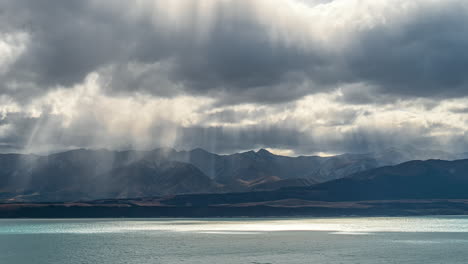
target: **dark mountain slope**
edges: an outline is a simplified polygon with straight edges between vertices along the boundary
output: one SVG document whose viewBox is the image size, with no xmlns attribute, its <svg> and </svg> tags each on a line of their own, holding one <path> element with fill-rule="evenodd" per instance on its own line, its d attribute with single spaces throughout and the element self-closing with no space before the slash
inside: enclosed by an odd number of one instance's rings
<svg viewBox="0 0 468 264">
<path fill-rule="evenodd" d="M 172 152 L 165 156 L 169 159 L 193 164 L 210 177 L 220 183 L 228 185 L 236 190 L 243 190 L 243 186 L 242 182 L 255 180 L 267 177 L 277 177 L 281 179 L 306 179 L 312 182 L 323 182 L 344 177 L 353 173 L 377 167 L 379 163 L 374 159 L 365 155 L 351 154 L 329 157 L 309 156 L 291 157 L 276 155 L 262 149 L 256 152 L 251 151 L 229 155 L 218 155 L 210 153 L 200 149 L 196 149 L 188 152 Z"/>
<path fill-rule="evenodd" d="M 3 199 L 12 199 L 18 201 L 60 201 L 87 200 L 101 198 L 117 198 L 145 196 L 154 196 L 168 194 L 211 192 L 216 190 L 214 182 L 193 165 L 185 163 L 166 160 L 152 152 L 136 152 L 132 151 L 116 152 L 104 150 L 88 150 L 81 149 L 45 156 L 21 155 L 0 155 L 0 191 Z"/>
<path fill-rule="evenodd" d="M 321 183 L 346 177 L 352 174 L 384 166 L 393 165 L 412 160 L 425 160 L 433 158 L 449 160 L 468 158 L 467 154 L 453 154 L 436 150 L 419 149 L 409 146 L 397 148 L 397 147 L 364 154 L 346 154 L 328 157 L 310 156 L 289 157 L 273 154 L 263 148 L 256 152 L 251 151 L 229 155 L 219 155 L 208 152 L 202 149 L 196 149 L 191 151 L 157 150 L 153 151 L 159 155 L 165 155 L 166 159 L 189 163 L 194 165 L 217 182 L 231 186 L 231 190 L 247 190 L 242 183 L 253 181 L 267 177 L 277 177 L 282 180 L 289 179 L 306 179 L 312 182 Z"/>
<path fill-rule="evenodd" d="M 468 160 L 447 161 L 437 160 L 407 162 L 399 165 L 379 168 L 355 174 L 349 177 L 307 187 L 284 188 L 272 191 L 225 193 L 189 194 L 131 199 L 106 199 L 88 202 L 44 204 L 0 204 L 0 217 L 117 217 L 121 216 L 132 217 L 199 217 L 222 216 L 295 216 L 302 215 L 325 216 L 358 215 L 422 215 L 445 214 L 468 214 Z M 113 195 L 125 197 L 133 195 L 158 192 L 159 181 L 166 177 L 179 179 L 171 184 L 163 185 L 167 188 L 186 188 L 194 178 L 196 182 L 205 181 L 209 184 L 209 177 L 197 174 L 192 165 L 181 166 L 174 164 L 176 170 L 157 163 L 139 161 L 114 170 L 107 176 L 116 180 L 116 184 L 122 184 Z M 128 175 L 135 175 L 141 185 L 131 182 Z M 263 180 L 248 182 L 254 186 L 264 184 Z M 187 175 L 188 169 L 194 177 L 178 176 L 176 175 Z M 283 181 L 273 177 L 268 183 Z M 170 174 L 180 170 L 185 173 Z M 179 182 L 185 182 L 181 187 Z"/>
<path fill-rule="evenodd" d="M 397 148 L 378 153 L 362 154 L 347 154 L 329 157 L 308 156 L 288 157 L 273 154 L 264 149 L 229 155 L 217 155 L 201 149 L 180 152 L 170 148 L 163 148 L 150 151 L 117 151 L 80 149 L 53 154 L 46 156 L 11 154 L 0 154 L 0 200 L 12 198 L 21 201 L 53 201 L 90 200 L 110 195 L 104 198 L 116 198 L 136 196 L 150 196 L 172 194 L 210 192 L 241 192 L 271 190 L 288 187 L 304 187 L 346 177 L 354 173 L 361 172 L 416 155 L 450 155 L 444 152 L 430 151 L 425 154 L 421 150 L 410 149 L 407 153 Z M 349 193 L 346 188 L 333 187 L 329 190 L 345 194 L 349 197 L 360 195 Z M 341 185 L 354 184 L 357 191 L 363 183 L 345 181 L 332 184 Z M 327 194 L 321 197 L 339 197 L 339 194 Z M 399 173 L 393 173 L 396 180 Z M 146 184 L 155 182 L 151 187 Z"/>
<path fill-rule="evenodd" d="M 93 190 L 97 196 L 104 197 L 126 198 L 187 193 L 204 193 L 217 191 L 217 186 L 212 180 L 193 165 L 185 163 L 167 161 L 165 162 L 158 162 L 145 160 L 141 160 L 131 164 L 113 169 L 104 175 L 100 175 L 96 177 L 96 181 L 100 181 L 103 183 Z"/>
<path fill-rule="evenodd" d="M 355 174 L 349 177 L 307 187 L 284 188 L 276 191 L 221 194 L 193 195 L 182 195 L 167 199 L 163 202 L 172 205 L 182 205 L 188 203 L 199 206 L 222 204 L 254 203 L 290 199 L 296 199 L 314 201 L 345 201 L 378 200 L 425 199 L 468 199 L 468 160 L 447 161 L 437 160 L 430 160 L 426 161 L 411 161 L 398 165 L 379 168 Z"/>
<path fill-rule="evenodd" d="M 372 199 L 376 200 L 389 199 L 410 199 L 414 198 L 421 199 L 425 198 L 429 199 L 444 198 L 468 198 L 468 160 L 447 161 L 437 160 L 429 160 L 427 161 L 411 161 L 395 166 L 391 166 L 379 168 L 355 174 L 349 177 L 325 183 L 312 188 L 311 190 L 327 193 L 321 197 L 330 200 L 365 200 Z"/>
<path fill-rule="evenodd" d="M 301 187 L 310 186 L 317 183 L 310 180 L 298 178 L 297 179 L 271 180 L 258 180 L 252 183 L 250 183 L 249 189 L 253 191 L 278 190 L 276 189 L 278 189 L 290 187 Z"/>
</svg>

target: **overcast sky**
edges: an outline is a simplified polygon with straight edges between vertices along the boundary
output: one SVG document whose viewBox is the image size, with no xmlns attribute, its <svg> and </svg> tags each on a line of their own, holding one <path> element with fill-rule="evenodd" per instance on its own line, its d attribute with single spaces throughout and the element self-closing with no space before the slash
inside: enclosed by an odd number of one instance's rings
<svg viewBox="0 0 468 264">
<path fill-rule="evenodd" d="M 188 149 L 201 147 L 221 154 L 264 147 L 286 155 L 362 152 L 407 145 L 457 152 L 468 152 L 468 2 L 464 0 L 159 0 L 87 0 L 73 1 L 51 0 L 2 0 L 0 4 L 0 152 L 47 152 L 74 148 L 149 149 L 160 146 Z"/>
</svg>

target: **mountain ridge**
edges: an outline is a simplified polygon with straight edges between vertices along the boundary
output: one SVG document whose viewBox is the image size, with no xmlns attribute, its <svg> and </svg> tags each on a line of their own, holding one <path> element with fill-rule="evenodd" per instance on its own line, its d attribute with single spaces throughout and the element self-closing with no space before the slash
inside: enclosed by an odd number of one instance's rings
<svg viewBox="0 0 468 264">
<path fill-rule="evenodd" d="M 391 164 L 404 157 L 404 153 L 400 155 L 392 155 L 392 159 L 383 159 L 398 150 L 392 149 L 378 154 L 346 154 L 328 157 L 310 156 L 289 157 L 274 154 L 265 149 L 225 155 L 218 155 L 199 148 L 189 151 L 178 151 L 168 147 L 145 151 L 127 150 L 122 151 L 78 149 L 46 155 L 22 154 L 0 154 L 0 199 L 12 201 L 59 201 L 86 200 L 104 198 L 126 198 L 140 196 L 153 196 L 192 193 L 210 193 L 264 191 L 290 187 L 305 187 L 347 177 L 352 174 L 374 169 L 387 164 Z M 95 186 L 114 191 L 106 193 Z M 150 183 L 149 187 L 142 183 Z M 121 182 L 126 182 L 127 187 Z"/>
</svg>

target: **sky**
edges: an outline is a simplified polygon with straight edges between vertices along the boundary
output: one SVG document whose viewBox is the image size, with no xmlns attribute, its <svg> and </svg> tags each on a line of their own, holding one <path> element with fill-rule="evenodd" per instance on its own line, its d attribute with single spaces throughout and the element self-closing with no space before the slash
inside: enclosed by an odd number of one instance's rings
<svg viewBox="0 0 468 264">
<path fill-rule="evenodd" d="M 72 1 L 50 0 L 2 0 L 0 4 L 0 152 L 42 153 L 77 148 L 146 149 L 165 147 L 188 150 L 199 147 L 218 153 L 226 153 L 263 148 L 285 155 L 352 153 L 375 151 L 396 146 L 409 146 L 436 149 L 457 153 L 468 151 L 468 21 L 468 2 L 464 0 L 261 0 L 88 0 Z"/>
</svg>

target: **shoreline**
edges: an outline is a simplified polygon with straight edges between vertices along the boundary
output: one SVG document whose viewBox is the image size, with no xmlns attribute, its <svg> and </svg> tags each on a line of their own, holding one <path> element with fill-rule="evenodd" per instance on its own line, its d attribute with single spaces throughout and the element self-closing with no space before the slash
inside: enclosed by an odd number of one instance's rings
<svg viewBox="0 0 468 264">
<path fill-rule="evenodd" d="M 123 204 L 118 200 L 114 203 L 99 204 L 91 202 L 69 203 L 30 203 L 0 204 L 0 218 L 37 218 L 53 219 L 68 218 L 188 218 L 260 218 L 323 217 L 396 217 L 413 216 L 468 215 L 468 201 L 457 199 L 445 199 L 443 200 L 394 200 L 382 201 L 378 200 L 372 201 L 334 202 L 313 202 L 320 205 L 302 206 L 298 205 L 294 206 L 287 202 L 276 201 L 275 206 L 254 203 L 250 204 L 231 204 L 200 206 L 181 206 L 153 205 L 149 204 L 139 205 L 130 200 Z"/>
</svg>

